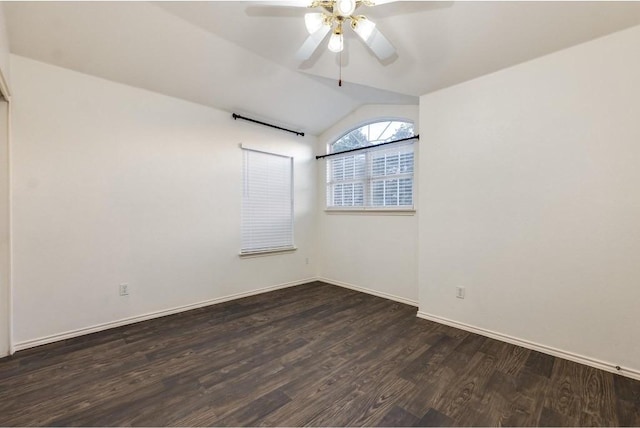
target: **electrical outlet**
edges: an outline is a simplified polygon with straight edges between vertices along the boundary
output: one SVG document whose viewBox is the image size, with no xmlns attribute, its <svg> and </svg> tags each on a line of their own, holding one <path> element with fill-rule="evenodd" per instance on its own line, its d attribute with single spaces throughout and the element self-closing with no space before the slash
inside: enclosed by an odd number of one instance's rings
<svg viewBox="0 0 640 428">
<path fill-rule="evenodd" d="M 308 265 L 309 263 L 309 258 L 307 258 L 309 257 L 305 258 L 305 264 Z"/>
<path fill-rule="evenodd" d="M 124 283 L 119 285 L 119 292 L 120 296 L 128 296 L 129 294 L 129 285 L 126 283 Z"/>
<path fill-rule="evenodd" d="M 456 287 L 456 297 L 460 299 L 464 299 L 465 297 L 465 288 L 463 287 Z"/>
</svg>

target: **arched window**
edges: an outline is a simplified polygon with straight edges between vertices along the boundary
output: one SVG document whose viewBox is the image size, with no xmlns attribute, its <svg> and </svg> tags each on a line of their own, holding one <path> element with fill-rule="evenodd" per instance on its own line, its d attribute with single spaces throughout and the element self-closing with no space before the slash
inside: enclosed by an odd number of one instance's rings
<svg viewBox="0 0 640 428">
<path fill-rule="evenodd" d="M 331 146 L 330 153 L 336 153 L 357 148 L 365 147 L 396 140 L 407 138 L 414 135 L 414 130 L 413 123 L 404 121 L 390 120 L 370 123 L 353 130 L 345 134 L 335 141 Z"/>
<path fill-rule="evenodd" d="M 412 140 L 395 143 L 389 142 L 414 137 L 414 128 L 411 122 L 392 120 L 386 120 L 369 123 L 343 135 L 330 145 L 329 152 L 334 155 L 327 160 L 327 209 L 393 209 L 410 210 L 414 208 L 413 195 L 414 149 Z"/>
</svg>

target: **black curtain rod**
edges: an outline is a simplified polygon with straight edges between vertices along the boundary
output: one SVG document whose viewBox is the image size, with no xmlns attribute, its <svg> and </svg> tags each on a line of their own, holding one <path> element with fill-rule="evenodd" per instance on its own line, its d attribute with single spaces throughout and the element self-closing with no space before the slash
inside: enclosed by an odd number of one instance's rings
<svg viewBox="0 0 640 428">
<path fill-rule="evenodd" d="M 369 149 L 376 147 L 379 147 L 391 144 L 407 141 L 415 139 L 419 139 L 419 134 L 411 137 L 396 140 L 374 145 L 363 147 L 351 149 L 335 153 L 332 153 L 324 155 L 316 156 L 316 160 L 352 152 Z"/>
<path fill-rule="evenodd" d="M 273 128 L 292 133 L 299 135 L 304 137 L 304 133 L 288 129 L 267 123 L 253 119 L 242 116 L 235 113 L 233 113 L 232 116 L 234 120 L 241 119 L 255 123 Z"/>
</svg>

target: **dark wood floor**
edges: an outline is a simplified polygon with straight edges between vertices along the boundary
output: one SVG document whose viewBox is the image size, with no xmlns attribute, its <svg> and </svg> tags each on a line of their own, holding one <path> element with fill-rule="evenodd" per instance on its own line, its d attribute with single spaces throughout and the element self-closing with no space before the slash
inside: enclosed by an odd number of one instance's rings
<svg viewBox="0 0 640 428">
<path fill-rule="evenodd" d="M 0 426 L 30 425 L 77 426 L 145 425 L 292 426 L 445 426 L 451 425 L 498 426 L 640 426 L 640 382 L 417 318 L 415 308 L 357 292 L 319 283 L 313 283 L 98 333 L 26 351 L 0 361 Z"/>
</svg>

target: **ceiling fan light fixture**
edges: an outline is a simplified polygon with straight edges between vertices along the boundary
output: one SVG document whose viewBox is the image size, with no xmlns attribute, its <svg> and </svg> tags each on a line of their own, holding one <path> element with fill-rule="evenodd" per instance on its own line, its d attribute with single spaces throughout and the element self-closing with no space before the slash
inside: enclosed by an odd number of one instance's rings
<svg viewBox="0 0 640 428">
<path fill-rule="evenodd" d="M 305 22 L 306 28 L 309 34 L 312 34 L 319 30 L 324 24 L 324 17 L 322 13 L 306 13 L 305 16 Z"/>
<path fill-rule="evenodd" d="M 342 52 L 344 47 L 343 25 L 350 25 L 353 30 L 378 60 L 384 61 L 396 54 L 395 48 L 380 31 L 374 22 L 369 21 L 365 15 L 355 14 L 356 10 L 362 6 L 370 7 L 376 4 L 371 0 L 307 0 L 309 9 L 322 9 L 322 13 L 305 13 L 305 27 L 309 34 L 296 54 L 296 58 L 302 61 L 308 61 L 329 34 L 330 35 L 327 47 L 331 52 L 338 53 Z M 397 0 L 379 0 L 378 4 Z"/>
<path fill-rule="evenodd" d="M 337 53 L 342 51 L 344 46 L 343 34 L 340 32 L 335 31 L 331 36 L 329 40 L 328 47 L 329 50 L 333 52 Z"/>
<path fill-rule="evenodd" d="M 335 4 L 335 8 L 334 12 L 341 16 L 346 17 L 352 15 L 355 10 L 356 6 L 356 0 L 336 0 Z"/>
<path fill-rule="evenodd" d="M 352 24 L 353 29 L 356 33 L 363 41 L 367 42 L 371 37 L 376 26 L 376 24 L 365 17 L 361 15 L 357 21 L 353 21 L 353 26 Z"/>
</svg>

